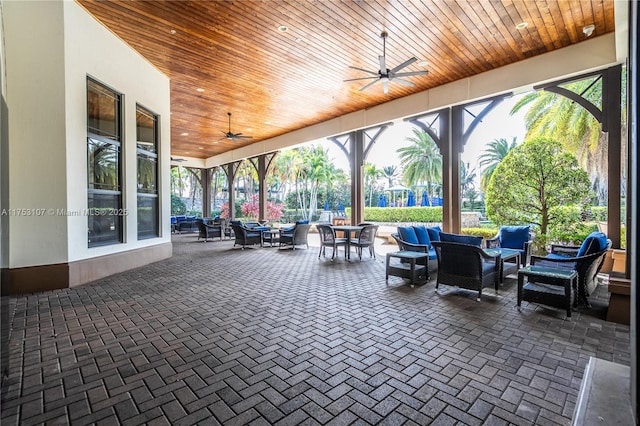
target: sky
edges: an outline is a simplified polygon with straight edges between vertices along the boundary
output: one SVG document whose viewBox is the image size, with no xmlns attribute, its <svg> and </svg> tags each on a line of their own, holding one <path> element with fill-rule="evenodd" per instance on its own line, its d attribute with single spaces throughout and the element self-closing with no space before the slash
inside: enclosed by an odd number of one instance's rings
<svg viewBox="0 0 640 426">
<path fill-rule="evenodd" d="M 481 171 L 478 161 L 488 143 L 495 139 L 505 138 L 509 143 L 514 136 L 519 144 L 523 141 L 526 130 L 524 123 L 524 109 L 514 116 L 509 116 L 509 111 L 522 95 L 519 95 L 506 99 L 490 112 L 474 131 L 467 144 L 461 158 L 464 163 L 469 163 L 471 168 L 476 168 L 476 172 L 479 177 Z M 399 120 L 382 134 L 371 149 L 366 161 L 375 164 L 379 169 L 392 165 L 400 165 L 396 150 L 401 147 L 409 145 L 405 138 L 413 136 L 412 130 L 413 124 Z M 334 143 L 327 141 L 322 143 L 324 147 L 328 149 L 330 157 L 336 166 L 346 171 L 350 170 L 347 158 Z"/>
</svg>

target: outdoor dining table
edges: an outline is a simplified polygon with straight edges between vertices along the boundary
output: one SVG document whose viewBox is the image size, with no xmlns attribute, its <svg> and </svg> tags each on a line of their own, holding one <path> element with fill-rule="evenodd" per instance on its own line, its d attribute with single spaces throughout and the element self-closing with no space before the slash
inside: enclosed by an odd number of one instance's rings
<svg viewBox="0 0 640 426">
<path fill-rule="evenodd" d="M 334 231 L 339 231 L 344 232 L 346 240 L 346 248 L 345 246 L 347 260 L 350 261 L 350 246 L 352 237 L 352 233 L 356 233 L 356 237 L 365 226 L 349 225 L 330 225 Z"/>
</svg>

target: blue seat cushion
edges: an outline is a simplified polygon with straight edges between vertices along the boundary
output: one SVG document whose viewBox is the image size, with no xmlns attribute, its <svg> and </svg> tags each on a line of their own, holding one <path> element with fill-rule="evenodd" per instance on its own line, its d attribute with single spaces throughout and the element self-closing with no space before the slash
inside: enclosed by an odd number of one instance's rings
<svg viewBox="0 0 640 426">
<path fill-rule="evenodd" d="M 292 232 L 295 228 L 295 224 L 294 226 L 284 227 L 286 228 L 281 228 L 281 231 L 284 232 Z"/>
<path fill-rule="evenodd" d="M 413 228 L 417 237 L 418 243 L 424 245 L 431 245 L 431 243 L 427 229 L 423 226 L 413 226 Z"/>
<path fill-rule="evenodd" d="M 439 235 L 442 230 L 440 226 L 433 226 L 435 227 L 430 227 L 426 228 L 430 241 L 440 241 L 440 235 Z"/>
<path fill-rule="evenodd" d="M 599 252 L 603 250 L 607 247 L 607 238 L 605 234 L 601 232 L 595 232 L 590 233 L 580 247 L 576 257 L 584 256 L 592 254 Z"/>
<path fill-rule="evenodd" d="M 401 239 L 406 242 L 412 244 L 419 244 L 419 242 L 415 231 L 413 227 L 409 226 L 405 227 L 397 227 L 398 233 Z"/>
<path fill-rule="evenodd" d="M 434 248 L 430 248 L 428 251 L 429 257 L 428 255 L 429 260 L 433 260 L 437 259 L 437 254 Z"/>
<path fill-rule="evenodd" d="M 529 240 L 530 226 L 504 226 L 500 228 L 499 236 L 500 240 L 500 247 L 507 248 L 523 250 L 526 242 Z"/>
<path fill-rule="evenodd" d="M 440 241 L 447 242 L 452 242 L 473 245 L 479 247 L 481 246 L 483 237 L 481 237 L 466 235 L 452 234 L 440 232 Z"/>
<path fill-rule="evenodd" d="M 493 261 L 483 261 L 482 263 L 483 275 L 485 275 L 490 272 L 495 271 L 496 267 L 496 263 Z"/>
<path fill-rule="evenodd" d="M 298 220 L 294 223 L 297 225 L 305 224 L 309 224 L 309 220 Z"/>
</svg>

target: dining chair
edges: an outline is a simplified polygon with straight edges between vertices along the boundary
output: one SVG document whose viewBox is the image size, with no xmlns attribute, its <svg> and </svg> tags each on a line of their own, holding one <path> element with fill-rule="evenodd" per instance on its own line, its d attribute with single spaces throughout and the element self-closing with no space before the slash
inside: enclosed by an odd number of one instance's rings
<svg viewBox="0 0 640 426">
<path fill-rule="evenodd" d="M 347 241 L 346 238 L 337 238 L 334 230 L 331 225 L 327 224 L 317 224 L 316 227 L 318 231 L 320 238 L 320 249 L 318 257 L 322 256 L 326 256 L 325 251 L 326 247 L 331 247 L 333 251 L 331 259 L 332 261 L 335 257 L 338 246 L 343 246 L 345 249 L 345 259 L 347 256 L 346 249 L 346 245 Z"/>
<path fill-rule="evenodd" d="M 375 239 L 378 229 L 378 225 L 370 224 L 365 224 L 363 228 L 359 233 L 356 239 L 351 241 L 351 246 L 355 247 L 355 248 L 360 260 L 362 260 L 362 252 L 364 248 L 368 248 L 370 256 L 375 259 L 376 258 L 374 244 L 375 246 Z"/>
</svg>

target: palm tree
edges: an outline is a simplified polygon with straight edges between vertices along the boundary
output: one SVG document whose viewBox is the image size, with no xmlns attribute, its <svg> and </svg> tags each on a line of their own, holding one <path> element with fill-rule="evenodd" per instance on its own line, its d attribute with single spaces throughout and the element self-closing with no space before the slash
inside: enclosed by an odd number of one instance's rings
<svg viewBox="0 0 640 426">
<path fill-rule="evenodd" d="M 429 134 L 419 129 L 413 128 L 414 137 L 406 138 L 412 145 L 398 149 L 399 158 L 404 165 L 403 174 L 403 179 L 410 187 L 420 183 L 426 183 L 426 189 L 430 199 L 432 195 L 432 185 L 442 180 L 442 157 L 436 144 Z"/>
<path fill-rule="evenodd" d="M 384 176 L 388 181 L 389 188 L 393 188 L 393 180 L 397 177 L 398 171 L 397 167 L 393 165 L 389 166 L 387 166 L 382 169 Z"/>
<path fill-rule="evenodd" d="M 461 165 L 460 180 L 461 194 L 464 198 L 469 191 L 475 190 L 475 186 L 474 182 L 476 178 L 477 174 L 476 173 L 475 168 L 470 168 L 469 163 L 462 162 Z"/>
<path fill-rule="evenodd" d="M 512 140 L 510 144 L 505 138 L 495 139 L 488 144 L 488 147 L 480 157 L 479 162 L 480 167 L 487 166 L 482 172 L 480 185 L 482 190 L 485 192 L 491 177 L 496 167 L 517 144 L 515 136 Z"/>
<path fill-rule="evenodd" d="M 382 170 L 377 168 L 374 164 L 370 163 L 366 163 L 364 166 L 364 174 L 365 188 L 369 188 L 369 207 L 373 206 L 372 205 L 373 193 L 376 185 L 375 184 L 384 174 Z"/>
</svg>

